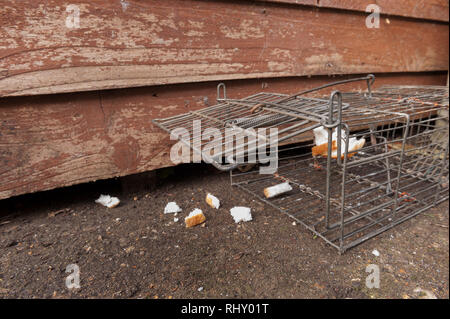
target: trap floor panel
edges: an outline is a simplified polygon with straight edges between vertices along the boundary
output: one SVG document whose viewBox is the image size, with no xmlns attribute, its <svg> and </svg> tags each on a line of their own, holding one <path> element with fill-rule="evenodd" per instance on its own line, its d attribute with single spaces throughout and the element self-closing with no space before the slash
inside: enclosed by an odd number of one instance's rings
<svg viewBox="0 0 450 319">
<path fill-rule="evenodd" d="M 405 173 L 402 168 L 398 189 L 396 185 L 398 173 L 399 154 L 392 156 L 389 168 L 384 164 L 385 157 L 378 161 L 373 161 L 362 166 L 349 167 L 344 180 L 342 168 L 335 164 L 331 167 L 330 210 L 327 221 L 326 210 L 326 159 L 320 158 L 315 159 L 309 154 L 300 156 L 280 160 L 277 173 L 270 175 L 261 175 L 257 166 L 250 172 L 231 172 L 231 179 L 234 186 L 251 194 L 277 211 L 284 213 L 323 239 L 329 244 L 342 252 L 416 215 L 434 205 L 448 199 L 448 179 L 443 178 L 439 184 L 436 179 Z M 293 187 L 291 191 L 270 199 L 264 197 L 264 189 L 287 181 Z M 362 156 L 353 156 L 354 161 L 360 160 Z M 346 186 L 343 194 L 342 185 Z"/>
</svg>

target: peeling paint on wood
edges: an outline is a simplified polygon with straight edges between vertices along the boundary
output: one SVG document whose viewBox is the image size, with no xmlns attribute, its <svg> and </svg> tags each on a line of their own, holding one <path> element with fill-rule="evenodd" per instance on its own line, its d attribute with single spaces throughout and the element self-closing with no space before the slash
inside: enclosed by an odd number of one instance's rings
<svg viewBox="0 0 450 319">
<path fill-rule="evenodd" d="M 272 1 L 268 3 L 179 0 L 117 1 L 98 0 L 92 1 L 70 1 L 80 9 L 80 28 L 71 29 L 66 27 L 66 2 L 61 0 L 38 1 L 32 0 L 0 0 L 0 96 L 33 95 L 168 84 L 223 80 L 335 74 L 351 74 L 373 72 L 409 72 L 440 71 L 448 69 L 448 24 L 391 17 L 389 25 L 383 21 L 380 29 L 366 29 L 365 14 L 326 10 L 313 11 L 304 6 L 299 10 Z M 320 1 L 324 7 L 330 1 Z M 425 7 L 424 2 L 419 2 L 418 7 Z"/>
<path fill-rule="evenodd" d="M 320 8 L 326 8 L 350 10 L 362 12 L 365 12 L 368 5 L 375 4 L 379 6 L 383 15 L 394 15 L 413 18 L 425 19 L 448 22 L 449 20 L 449 0 L 376 0 L 378 1 L 370 0 L 256 0 L 258 1 L 312 6 Z"/>
</svg>

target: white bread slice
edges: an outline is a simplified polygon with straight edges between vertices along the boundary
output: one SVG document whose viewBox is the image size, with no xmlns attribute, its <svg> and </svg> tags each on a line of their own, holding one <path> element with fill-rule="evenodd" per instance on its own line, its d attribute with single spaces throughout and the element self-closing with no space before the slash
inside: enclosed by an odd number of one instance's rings
<svg viewBox="0 0 450 319">
<path fill-rule="evenodd" d="M 208 193 L 206 197 L 206 203 L 211 207 L 217 209 L 219 209 L 220 206 L 220 202 L 218 198 L 209 193 Z"/>
<path fill-rule="evenodd" d="M 246 222 L 252 220 L 251 209 L 252 208 L 244 207 L 232 207 L 234 208 L 230 209 L 230 213 L 232 216 L 236 224 L 242 221 Z"/>
<path fill-rule="evenodd" d="M 100 204 L 109 208 L 113 208 L 119 205 L 120 201 L 117 197 L 112 197 L 109 195 L 100 195 L 100 196 L 95 202 Z"/>
<path fill-rule="evenodd" d="M 195 226 L 202 223 L 206 220 L 206 218 L 203 213 L 201 209 L 197 209 L 196 207 L 185 219 L 185 223 L 187 228 Z"/>
<path fill-rule="evenodd" d="M 292 190 L 292 188 L 288 182 L 286 182 L 284 183 L 275 185 L 264 189 L 264 194 L 266 198 L 272 198 L 281 194 L 288 192 Z"/>
</svg>

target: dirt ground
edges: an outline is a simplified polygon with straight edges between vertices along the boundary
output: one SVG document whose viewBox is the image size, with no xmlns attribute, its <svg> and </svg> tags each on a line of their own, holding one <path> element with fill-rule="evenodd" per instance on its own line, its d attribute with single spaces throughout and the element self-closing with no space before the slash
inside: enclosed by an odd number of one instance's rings
<svg viewBox="0 0 450 319">
<path fill-rule="evenodd" d="M 428 297 L 449 298 L 449 236 L 448 201 L 350 250 L 342 255 L 299 225 L 293 225 L 291 219 L 230 186 L 229 176 L 202 165 L 190 165 L 172 169 L 162 169 L 151 178 L 146 174 L 129 178 L 103 181 L 0 201 L 0 298 L 424 298 Z M 236 225 L 229 212 L 232 206 L 247 206 L 252 208 L 253 221 Z M 203 209 L 207 219 L 205 225 L 186 229 L 183 218 L 196 207 Z M 75 263 L 80 268 L 81 289 L 66 289 L 66 267 Z M 380 270 L 380 288 L 366 288 L 366 267 L 370 264 L 378 265 Z M 121 205 L 110 210 L 93 202 L 101 193 L 120 197 Z M 173 221 L 174 215 L 163 215 L 165 205 L 174 199 L 183 209 L 178 222 Z M 221 199 L 222 205 L 219 210 L 210 209 L 203 200 L 208 191 Z M 379 253 L 378 257 L 372 253 L 375 248 Z"/>
</svg>

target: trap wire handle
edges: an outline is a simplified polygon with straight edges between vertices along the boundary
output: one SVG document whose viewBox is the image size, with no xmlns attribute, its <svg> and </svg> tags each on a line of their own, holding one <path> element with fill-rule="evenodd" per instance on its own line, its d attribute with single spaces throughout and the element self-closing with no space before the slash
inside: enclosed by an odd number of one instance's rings
<svg viewBox="0 0 450 319">
<path fill-rule="evenodd" d="M 372 96 L 372 90 L 371 86 L 372 86 L 375 80 L 375 75 L 371 74 L 369 74 L 368 76 L 344 80 L 334 82 L 330 83 L 317 87 L 311 89 L 305 90 L 289 96 L 276 102 L 277 103 L 281 103 L 294 99 L 299 96 L 302 95 L 313 92 L 321 90 L 328 87 L 354 82 L 361 81 L 366 81 L 368 89 L 368 97 L 371 98 Z M 266 104 L 263 103 L 256 105 L 252 108 L 251 112 L 253 113 L 265 106 L 265 105 Z"/>
<path fill-rule="evenodd" d="M 341 134 L 342 116 L 342 93 L 336 90 L 331 93 L 330 97 L 329 108 L 329 114 L 326 122 L 320 122 L 324 127 L 328 129 L 329 137 L 331 137 L 333 128 L 337 128 L 337 161 L 338 165 L 342 165 L 341 158 L 341 153 L 342 149 L 341 146 L 342 138 Z M 335 99 L 337 103 L 337 119 L 335 120 L 333 116 L 335 109 L 334 110 Z M 329 140 L 330 145 L 333 143 Z M 331 146 L 329 146 L 329 147 L 331 151 Z M 327 155 L 331 157 L 331 154 Z"/>
<path fill-rule="evenodd" d="M 226 94 L 226 87 L 224 83 L 219 83 L 217 87 L 217 96 L 216 100 L 219 102 L 224 101 L 227 99 Z M 220 94 L 222 88 L 223 94 L 223 98 L 220 97 Z"/>
<path fill-rule="evenodd" d="M 314 88 L 303 91 L 300 92 L 290 96 L 278 102 L 283 102 L 301 95 L 316 91 L 329 87 L 343 84 L 353 82 L 362 81 L 366 81 L 367 84 L 369 97 L 371 97 L 372 93 L 371 87 L 373 84 L 375 80 L 375 75 L 371 74 L 369 74 L 368 76 L 344 80 L 334 82 L 330 83 Z"/>
</svg>

